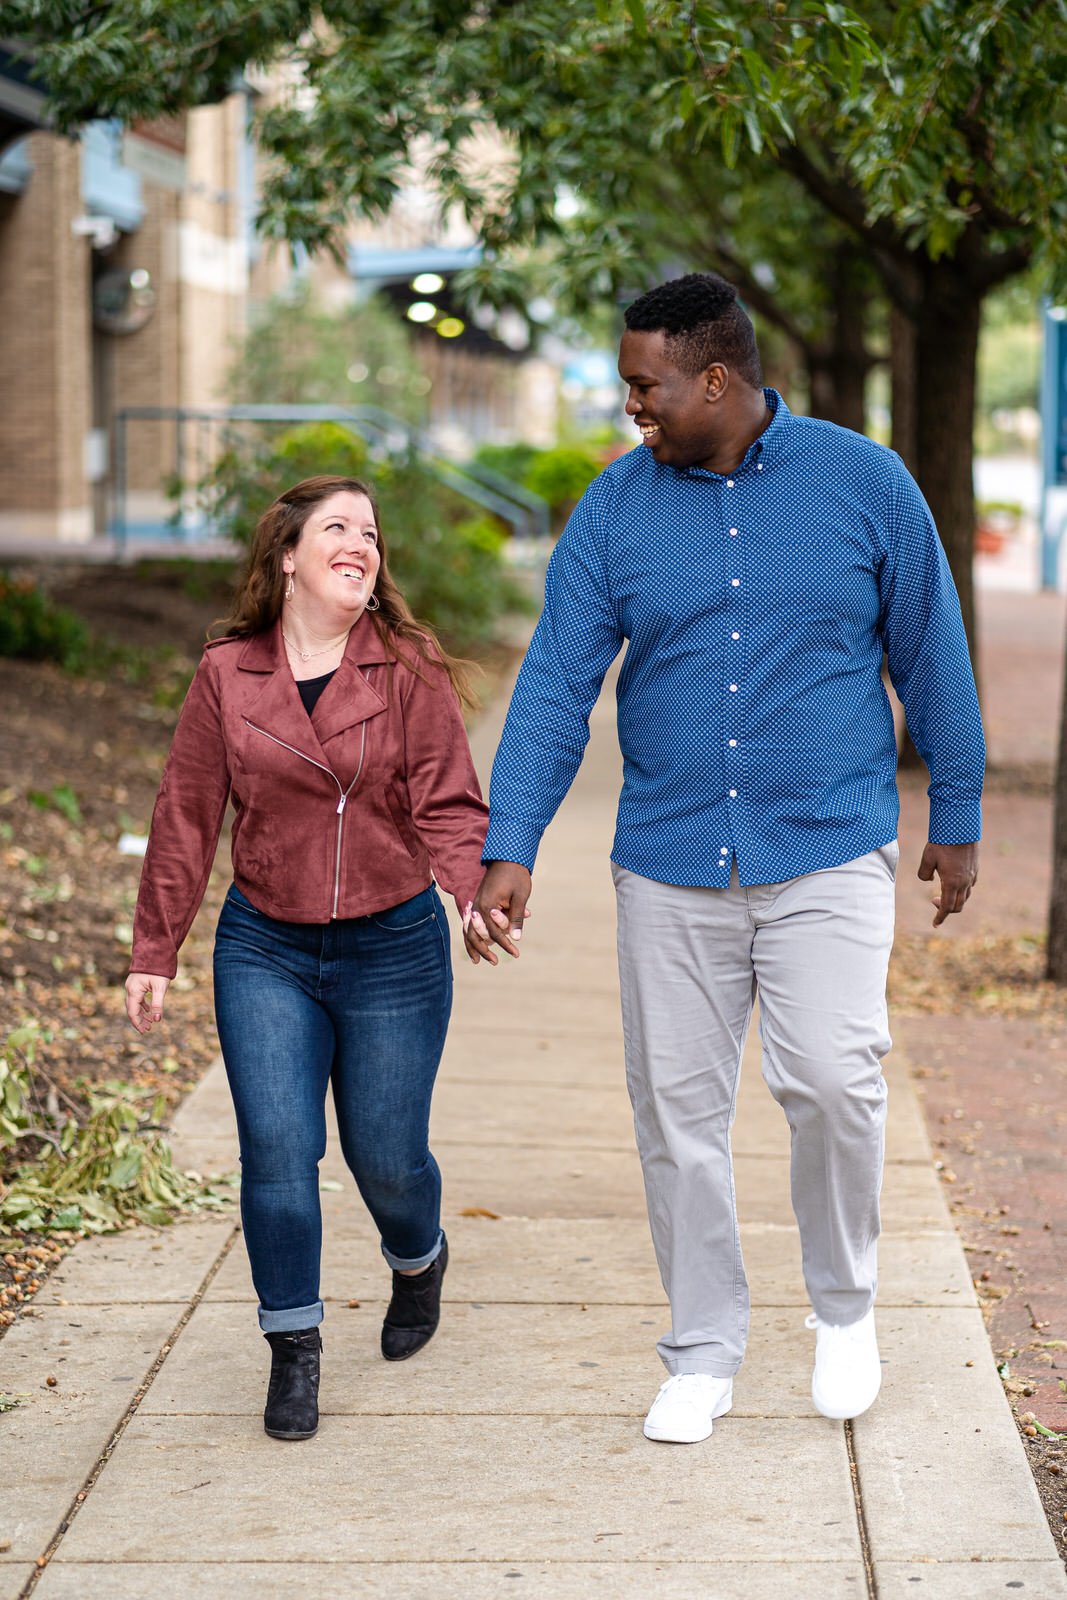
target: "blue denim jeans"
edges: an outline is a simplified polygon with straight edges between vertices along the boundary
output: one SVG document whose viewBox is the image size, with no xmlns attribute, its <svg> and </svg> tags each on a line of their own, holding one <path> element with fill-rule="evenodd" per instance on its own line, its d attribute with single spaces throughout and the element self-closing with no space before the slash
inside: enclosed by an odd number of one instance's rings
<svg viewBox="0 0 1067 1600">
<path fill-rule="evenodd" d="M 319 1286 L 321 1235 L 318 1165 L 326 1149 L 325 1099 L 331 1080 L 343 1154 L 381 1236 L 382 1252 L 393 1268 L 418 1269 L 434 1261 L 440 1249 L 440 1172 L 427 1144 L 430 1103 L 451 1009 L 452 975 L 445 914 L 435 888 L 375 915 L 322 925 L 285 923 L 261 914 L 231 885 L 217 927 L 213 974 L 217 1027 L 237 1118 L 241 1160 L 241 1213 L 263 1331 L 286 1331 L 318 1325 L 323 1315 Z"/>
</svg>

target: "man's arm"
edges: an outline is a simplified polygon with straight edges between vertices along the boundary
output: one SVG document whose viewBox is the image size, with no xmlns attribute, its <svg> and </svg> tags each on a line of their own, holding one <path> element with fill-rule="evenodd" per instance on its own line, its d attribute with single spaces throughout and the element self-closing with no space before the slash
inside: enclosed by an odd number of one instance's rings
<svg viewBox="0 0 1067 1600">
<path fill-rule="evenodd" d="M 941 880 L 933 926 L 962 910 L 977 879 L 985 748 L 978 699 L 958 598 L 929 508 L 904 466 L 898 465 L 891 489 L 886 554 L 881 575 L 882 627 L 890 678 L 903 704 L 910 733 L 931 774 L 929 837 L 917 872 L 921 881 Z"/>
<path fill-rule="evenodd" d="M 485 959 L 495 965 L 494 943 L 514 957 L 531 890 L 531 874 L 542 835 L 568 791 L 580 765 L 589 738 L 589 717 L 607 670 L 624 643 L 610 592 L 607 551 L 607 524 L 612 502 L 611 488 L 602 475 L 583 495 L 553 553 L 546 577 L 545 606 L 517 679 L 491 775 L 489 827 L 482 858 L 488 868 L 464 924 L 466 946 L 472 960 Z"/>
</svg>

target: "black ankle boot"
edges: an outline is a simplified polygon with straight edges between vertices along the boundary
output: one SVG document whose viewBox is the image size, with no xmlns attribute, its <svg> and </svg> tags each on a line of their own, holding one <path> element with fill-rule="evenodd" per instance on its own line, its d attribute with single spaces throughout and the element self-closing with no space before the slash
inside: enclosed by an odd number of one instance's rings
<svg viewBox="0 0 1067 1600">
<path fill-rule="evenodd" d="M 435 1261 L 421 1273 L 410 1277 L 394 1270 L 392 1295 L 382 1328 L 381 1348 L 384 1359 L 395 1361 L 407 1359 L 429 1342 L 439 1323 L 442 1282 L 448 1262 L 447 1240 L 442 1237 L 442 1247 Z"/>
<path fill-rule="evenodd" d="M 271 1348 L 272 1362 L 264 1420 L 265 1432 L 272 1437 L 284 1440 L 301 1440 L 311 1438 L 318 1429 L 318 1392 L 322 1343 L 318 1327 L 290 1332 L 268 1332 L 264 1336 Z"/>
</svg>

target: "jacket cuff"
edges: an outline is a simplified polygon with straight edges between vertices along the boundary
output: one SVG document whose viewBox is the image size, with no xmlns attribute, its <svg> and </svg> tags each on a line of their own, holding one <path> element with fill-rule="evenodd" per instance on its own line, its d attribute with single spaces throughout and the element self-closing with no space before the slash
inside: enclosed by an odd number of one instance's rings
<svg viewBox="0 0 1067 1600">
<path fill-rule="evenodd" d="M 482 853 L 483 865 L 495 861 L 506 861 L 522 865 L 532 872 L 543 831 L 543 826 L 523 819 L 502 817 L 491 812 L 489 827 Z"/>
<path fill-rule="evenodd" d="M 129 971 L 141 973 L 173 979 L 177 973 L 177 954 L 172 950 L 163 950 L 142 944 L 135 944 L 132 952 Z"/>
</svg>

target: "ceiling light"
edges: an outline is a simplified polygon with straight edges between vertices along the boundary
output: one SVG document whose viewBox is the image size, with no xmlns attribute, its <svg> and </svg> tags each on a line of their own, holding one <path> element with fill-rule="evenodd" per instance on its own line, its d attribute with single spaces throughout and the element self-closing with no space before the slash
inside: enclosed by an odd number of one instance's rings
<svg viewBox="0 0 1067 1600">
<path fill-rule="evenodd" d="M 442 338 L 456 338 L 465 331 L 465 324 L 459 317 L 444 317 L 436 326 L 435 330 Z"/>
<path fill-rule="evenodd" d="M 437 315 L 437 308 L 431 301 L 415 301 L 408 307 L 406 315 L 409 320 L 421 324 L 431 322 Z"/>
<path fill-rule="evenodd" d="M 419 273 L 412 281 L 411 286 L 419 294 L 433 294 L 439 292 L 444 286 L 444 280 L 439 274 L 431 272 Z"/>
</svg>

